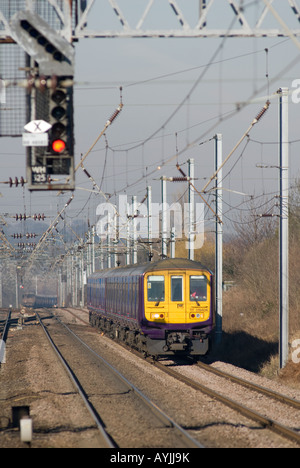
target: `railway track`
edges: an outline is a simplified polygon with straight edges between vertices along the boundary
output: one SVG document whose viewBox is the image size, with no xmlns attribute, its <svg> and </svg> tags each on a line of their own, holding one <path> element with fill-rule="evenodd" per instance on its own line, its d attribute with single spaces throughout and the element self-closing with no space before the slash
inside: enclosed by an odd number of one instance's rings
<svg viewBox="0 0 300 468">
<path fill-rule="evenodd" d="M 64 323 L 58 317 L 54 317 L 60 326 L 60 334 L 62 329 L 77 342 L 77 347 L 79 346 L 89 354 L 90 358 L 91 373 L 87 374 L 83 377 L 79 375 L 78 368 L 81 367 L 87 369 L 87 365 L 83 361 L 81 365 L 76 364 L 76 370 L 71 360 L 70 355 L 66 357 L 62 347 L 55 343 L 57 338 L 53 338 L 54 332 L 49 332 L 50 326 L 44 326 L 43 319 L 37 312 L 38 319 L 52 346 L 70 377 L 77 390 L 93 418 L 100 434 L 102 447 L 113 448 L 119 447 L 118 441 L 110 432 L 106 426 L 110 424 L 104 422 L 105 418 L 102 414 L 103 407 L 95 402 L 95 398 L 90 396 L 92 391 L 86 387 L 87 380 L 91 379 L 91 374 L 93 375 L 93 386 L 99 389 L 95 383 L 95 373 L 96 371 L 99 375 L 99 381 L 103 380 L 102 372 L 98 370 L 104 366 L 111 376 L 121 382 L 122 390 L 115 391 L 125 395 L 132 394 L 137 403 L 144 419 L 150 414 L 149 423 L 153 425 L 154 418 L 156 430 L 150 429 L 153 433 L 154 438 L 157 431 L 157 423 L 161 426 L 158 432 L 168 432 L 169 436 L 165 437 L 166 441 L 169 437 L 172 442 L 170 447 L 187 448 L 202 448 L 204 447 L 160 408 L 145 395 L 123 375 L 107 361 L 97 353 Z M 121 402 L 121 408 L 126 404 Z M 140 432 L 139 426 L 136 431 Z M 95 371 L 95 362 L 97 370 Z"/>
<path fill-rule="evenodd" d="M 36 311 L 36 315 L 52 347 L 76 389 L 86 406 L 99 431 L 101 444 L 104 448 L 115 448 L 115 446 L 109 437 L 105 430 L 102 422 L 98 414 L 91 404 L 81 384 L 70 366 L 59 350 L 46 327 L 43 323 L 42 319 L 39 313 Z"/>
<path fill-rule="evenodd" d="M 8 330 L 11 318 L 11 310 L 9 309 L 1 309 L 0 314 L 0 367 L 2 362 L 5 362 L 5 345 L 7 337 Z"/>
<path fill-rule="evenodd" d="M 8 323 L 11 317 L 11 310 L 9 309 L 0 309 L 0 337 L 4 334 L 4 330 L 8 325 Z"/>
<path fill-rule="evenodd" d="M 196 377 L 190 377 L 183 374 L 184 370 L 187 366 L 182 366 L 181 370 L 176 370 L 162 362 L 148 359 L 148 361 L 165 373 L 193 388 L 209 396 L 222 403 L 251 420 L 256 422 L 263 428 L 267 429 L 276 433 L 290 441 L 300 445 L 300 412 L 298 415 L 298 424 L 294 429 L 272 417 L 267 416 L 264 411 L 259 412 L 256 408 L 254 409 L 245 405 L 245 400 L 252 399 L 243 392 L 243 403 L 237 401 L 222 392 L 218 391 L 206 384 L 207 378 L 204 377 L 205 383 L 196 382 Z M 250 391 L 263 398 L 271 399 L 271 403 L 268 403 L 273 409 L 275 404 L 284 405 L 289 409 L 290 407 L 295 412 L 299 411 L 300 407 L 300 401 L 288 397 L 282 394 L 261 386 L 249 381 L 224 372 L 220 370 L 200 362 L 195 365 L 187 367 L 197 369 L 210 374 L 214 374 L 218 379 L 223 379 L 232 383 L 232 385 L 237 385 L 246 391 Z M 141 358 L 141 354 L 135 351 L 121 343 L 121 346 L 124 346 L 132 352 Z M 219 381 L 218 388 L 223 388 L 223 385 Z M 76 311 L 72 313 L 76 315 Z"/>
<path fill-rule="evenodd" d="M 204 370 L 213 374 L 224 378 L 231 381 L 231 382 L 236 383 L 244 387 L 259 393 L 265 396 L 272 398 L 277 401 L 281 402 L 285 404 L 293 407 L 300 410 L 300 401 L 266 388 L 241 378 L 215 368 L 201 362 L 197 362 L 197 366 Z"/>
<path fill-rule="evenodd" d="M 246 406 L 242 403 L 233 399 L 214 389 L 209 386 L 192 379 L 160 362 L 153 362 L 154 365 L 164 372 L 191 387 L 202 392 L 219 401 L 248 418 L 258 423 L 264 428 L 268 429 L 291 441 L 295 442 L 300 445 L 300 433 L 293 429 L 261 413 Z M 255 384 L 231 375 L 202 363 L 197 363 L 197 366 L 206 372 L 213 373 L 219 377 L 229 380 L 241 386 L 249 389 L 273 400 L 281 402 L 298 410 L 300 409 L 300 402 Z M 244 393 L 244 402 L 247 396 Z M 299 424 L 300 429 L 300 419 L 298 419 Z"/>
</svg>

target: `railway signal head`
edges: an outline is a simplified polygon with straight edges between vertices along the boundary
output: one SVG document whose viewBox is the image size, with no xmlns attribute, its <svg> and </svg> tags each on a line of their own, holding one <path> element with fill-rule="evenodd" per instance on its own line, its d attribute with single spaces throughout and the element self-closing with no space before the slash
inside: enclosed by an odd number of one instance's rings
<svg viewBox="0 0 300 468">
<path fill-rule="evenodd" d="M 52 151 L 55 153 L 60 153 L 66 149 L 66 142 L 64 140 L 58 139 L 56 139 L 52 141 Z"/>
<path fill-rule="evenodd" d="M 65 86 L 66 80 L 65 77 L 58 79 L 57 87 L 53 90 L 50 91 L 50 124 L 53 126 L 49 132 L 49 152 L 54 155 L 60 155 L 65 158 L 65 164 L 67 164 L 67 157 L 74 158 L 74 139 L 73 116 L 73 86 Z"/>
<path fill-rule="evenodd" d="M 25 10 L 19 10 L 10 20 L 10 29 L 12 37 L 19 46 L 23 48 L 37 65 L 40 78 L 36 80 L 30 80 L 28 88 L 30 92 L 35 85 L 37 98 L 36 103 L 36 116 L 37 120 L 43 120 L 52 125 L 47 138 L 27 138 L 26 142 L 28 147 L 27 172 L 28 190 L 75 190 L 73 124 L 73 79 L 75 68 L 75 49 L 71 43 L 55 30 L 50 27 L 43 18 L 33 11 Z M 52 175 L 67 176 L 67 181 Z M 36 146 L 34 157 L 31 146 Z"/>
<path fill-rule="evenodd" d="M 43 96 L 44 106 L 48 128 L 47 138 L 44 146 L 36 148 L 36 156 L 34 159 L 31 148 L 29 154 L 27 166 L 27 178 L 29 182 L 29 190 L 73 190 L 75 187 L 74 154 L 73 84 L 73 77 L 56 77 L 55 83 L 54 87 L 49 89 Z M 68 176 L 66 183 L 55 176 Z"/>
</svg>

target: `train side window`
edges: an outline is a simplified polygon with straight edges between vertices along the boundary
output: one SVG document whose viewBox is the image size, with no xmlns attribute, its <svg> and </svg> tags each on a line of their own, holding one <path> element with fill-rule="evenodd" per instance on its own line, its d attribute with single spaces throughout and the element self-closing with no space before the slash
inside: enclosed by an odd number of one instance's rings
<svg viewBox="0 0 300 468">
<path fill-rule="evenodd" d="M 202 275 L 200 276 L 191 276 L 190 279 L 190 300 L 199 302 L 202 301 L 202 302 L 207 300 L 207 280 L 206 276 Z"/>
<path fill-rule="evenodd" d="M 132 281 L 132 310 L 131 317 L 133 317 L 134 319 L 135 313 L 135 306 L 136 296 L 135 298 L 136 291 L 135 278 L 133 278 Z"/>
<path fill-rule="evenodd" d="M 176 302 L 182 302 L 183 300 L 183 277 L 181 276 L 172 276 L 171 279 L 171 301 Z"/>
<path fill-rule="evenodd" d="M 119 313 L 123 314 L 122 313 L 123 303 L 123 279 L 121 276 L 119 284 L 119 295 L 120 299 L 119 308 Z"/>
<path fill-rule="evenodd" d="M 149 276 L 147 281 L 148 301 L 151 302 L 164 301 L 165 299 L 165 277 L 163 276 Z"/>
<path fill-rule="evenodd" d="M 128 314 L 129 314 L 130 306 L 130 277 L 127 277 L 126 290 L 126 306 L 125 313 Z"/>
<path fill-rule="evenodd" d="M 122 291 L 122 315 L 126 314 L 126 278 L 123 278 Z"/>
<path fill-rule="evenodd" d="M 136 303 L 135 316 L 136 320 L 138 318 L 139 302 L 139 285 L 140 285 L 139 281 L 139 277 L 137 277 L 136 280 Z"/>
<path fill-rule="evenodd" d="M 135 301 L 135 278 L 132 278 L 132 303 L 131 301 L 132 306 L 131 317 L 135 316 L 134 315 Z"/>
<path fill-rule="evenodd" d="M 138 297 L 138 279 L 139 278 L 135 277 L 134 282 L 134 298 L 135 296 L 134 303 L 134 312 L 133 317 L 136 318 L 137 316 Z"/>
<path fill-rule="evenodd" d="M 100 281 L 100 299 L 99 304 L 102 309 L 105 309 L 105 279 L 101 278 Z"/>
</svg>

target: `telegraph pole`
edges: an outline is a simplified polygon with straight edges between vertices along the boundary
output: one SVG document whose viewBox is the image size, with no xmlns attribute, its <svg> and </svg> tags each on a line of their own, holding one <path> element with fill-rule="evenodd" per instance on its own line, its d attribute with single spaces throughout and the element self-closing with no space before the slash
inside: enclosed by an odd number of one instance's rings
<svg viewBox="0 0 300 468">
<path fill-rule="evenodd" d="M 194 189 L 192 185 L 192 183 L 188 182 L 188 186 L 189 210 L 189 259 L 194 261 L 195 231 L 195 216 L 194 193 Z M 194 159 L 189 159 L 188 162 L 188 171 L 189 181 L 193 181 L 194 179 Z"/>
<path fill-rule="evenodd" d="M 118 237 L 119 239 L 117 225 L 118 220 L 116 210 L 113 215 L 113 256 L 112 267 L 115 268 L 117 267 L 118 259 L 118 247 L 117 249 L 118 241 Z"/>
<path fill-rule="evenodd" d="M 164 175 L 161 179 L 162 195 L 162 259 L 168 258 L 167 257 L 167 234 L 168 236 L 167 229 L 167 212 L 166 191 L 166 178 Z"/>
<path fill-rule="evenodd" d="M 148 185 L 147 190 L 147 198 L 148 218 L 148 233 L 149 253 L 149 258 L 150 262 L 152 260 L 153 252 L 152 242 L 153 240 L 153 228 L 152 209 L 152 187 Z"/>
<path fill-rule="evenodd" d="M 95 226 L 92 226 L 92 262 L 91 260 L 92 267 L 91 269 L 92 275 L 95 271 Z"/>
<path fill-rule="evenodd" d="M 172 227 L 170 237 L 170 258 L 175 258 L 176 256 L 176 228 L 174 227 Z"/>
<path fill-rule="evenodd" d="M 126 265 L 130 265 L 131 263 L 131 248 L 130 229 L 131 222 L 130 219 L 130 211 L 129 204 L 126 202 L 126 246 Z"/>
<path fill-rule="evenodd" d="M 137 198 L 136 196 L 132 196 L 132 263 L 135 264 L 137 263 L 137 217 L 136 219 L 137 213 Z"/>
<path fill-rule="evenodd" d="M 223 276 L 223 236 L 222 213 L 222 174 L 222 134 L 217 134 L 215 137 L 215 170 L 217 174 L 215 183 L 216 191 L 216 243 L 215 266 L 216 276 L 215 280 L 216 284 L 216 343 L 220 345 L 222 337 L 222 316 Z"/>
<path fill-rule="evenodd" d="M 280 179 L 279 183 L 280 187 L 280 251 L 279 255 L 280 261 L 280 278 L 279 282 L 280 290 L 280 333 L 279 348 L 280 368 L 284 368 L 288 360 L 289 332 L 289 138 L 288 115 L 288 104 L 289 88 L 281 88 L 278 92 L 280 96 L 279 103 L 279 161 Z"/>
<path fill-rule="evenodd" d="M 108 213 L 108 219 L 107 217 L 108 222 L 107 239 L 106 238 L 107 248 L 107 267 L 108 269 L 112 268 L 111 257 L 111 224 L 112 222 L 111 215 L 112 214 Z"/>
</svg>

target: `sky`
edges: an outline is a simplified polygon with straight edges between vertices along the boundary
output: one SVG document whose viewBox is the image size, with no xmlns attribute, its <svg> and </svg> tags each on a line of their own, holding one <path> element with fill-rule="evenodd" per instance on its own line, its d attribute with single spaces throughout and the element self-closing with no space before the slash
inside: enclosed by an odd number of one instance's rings
<svg viewBox="0 0 300 468">
<path fill-rule="evenodd" d="M 103 129 L 106 122 L 120 104 L 120 85 L 122 89 L 123 110 L 85 160 L 85 167 L 113 203 L 118 203 L 118 195 L 137 196 L 138 203 L 144 198 L 147 186 L 151 184 L 155 203 L 161 201 L 160 177 L 172 177 L 180 175 L 176 168 L 178 162 L 187 173 L 187 159 L 195 159 L 195 186 L 200 192 L 214 172 L 214 135 L 222 133 L 224 159 L 231 151 L 270 97 L 271 103 L 270 109 L 230 158 L 223 170 L 224 204 L 224 229 L 231 230 L 233 221 L 241 219 L 248 212 L 250 196 L 259 205 L 270 199 L 271 209 L 278 214 L 278 169 L 270 168 L 260 169 L 257 165 L 278 166 L 278 98 L 273 95 L 282 86 L 296 91 L 300 86 L 295 80 L 300 79 L 300 51 L 289 38 L 249 39 L 174 39 L 82 39 L 75 45 L 76 65 L 74 94 L 75 114 L 76 163 L 89 149 Z M 1 183 L 0 213 L 45 213 L 52 220 L 70 197 L 70 193 L 58 196 L 52 192 L 30 194 L 26 188 L 9 188 Z M 79 218 L 89 219 L 91 225 L 97 221 L 96 208 L 104 199 L 91 193 L 92 183 L 80 169 L 76 175 L 75 198 L 66 212 L 69 222 Z M 20 139 L 0 138 L 1 181 L 25 175 L 25 152 Z M 300 106 L 290 94 L 289 103 L 290 175 L 292 187 L 299 176 L 299 162 L 300 140 L 299 136 Z M 102 23 L 112 21 L 106 2 L 97 2 L 89 18 L 90 29 L 101 28 Z M 211 20 L 216 26 L 229 27 L 232 17 L 227 3 L 222 0 L 222 8 L 217 9 Z M 186 183 L 167 183 L 168 203 L 176 202 L 187 189 Z M 162 9 L 159 18 L 154 10 L 151 19 L 159 29 L 168 19 L 166 10 Z M 254 19 L 261 2 L 243 2 L 250 8 Z M 129 15 L 134 21 L 138 16 L 135 12 L 136 0 L 131 0 Z M 190 21 L 195 16 L 195 3 L 192 8 L 185 12 Z M 205 197 L 209 204 L 214 204 L 213 191 Z M 211 212 L 207 211 L 207 227 L 212 226 Z M 283 9 L 282 13 L 286 21 L 290 18 Z M 283 8 L 283 1 L 273 3 Z M 275 20 L 269 17 L 270 24 L 275 24 Z"/>
</svg>

